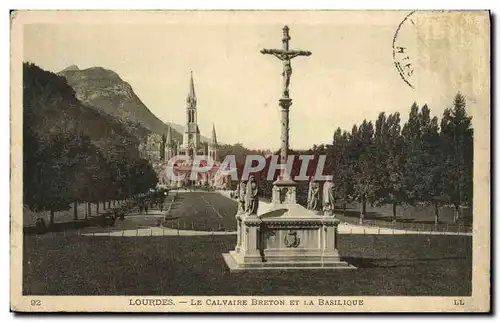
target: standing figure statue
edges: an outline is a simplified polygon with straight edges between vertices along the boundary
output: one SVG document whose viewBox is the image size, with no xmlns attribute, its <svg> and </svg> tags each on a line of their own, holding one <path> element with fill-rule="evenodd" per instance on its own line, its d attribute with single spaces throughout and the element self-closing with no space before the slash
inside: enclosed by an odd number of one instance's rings
<svg viewBox="0 0 500 322">
<path fill-rule="evenodd" d="M 254 176 L 252 175 L 251 175 L 246 186 L 247 191 L 246 192 L 246 200 L 245 204 L 246 208 L 246 211 L 248 215 L 256 215 L 257 213 L 259 200 L 258 199 L 258 186 Z"/>
<path fill-rule="evenodd" d="M 307 203 L 307 209 L 314 211 L 318 211 L 320 210 L 319 189 L 319 184 L 313 179 L 312 178 L 309 184 L 308 198 Z"/>
<path fill-rule="evenodd" d="M 240 183 L 240 182 L 237 182 L 236 188 L 231 192 L 231 197 L 237 199 L 237 201 L 239 197 Z"/>
<path fill-rule="evenodd" d="M 245 182 L 241 181 L 240 181 L 237 192 L 238 204 L 238 213 L 244 213 L 246 209 L 245 205 L 246 199 L 246 186 Z"/>
<path fill-rule="evenodd" d="M 335 205 L 334 192 L 334 184 L 333 184 L 331 179 L 330 178 L 324 183 L 323 190 L 322 207 L 324 216 L 334 216 Z"/>
</svg>

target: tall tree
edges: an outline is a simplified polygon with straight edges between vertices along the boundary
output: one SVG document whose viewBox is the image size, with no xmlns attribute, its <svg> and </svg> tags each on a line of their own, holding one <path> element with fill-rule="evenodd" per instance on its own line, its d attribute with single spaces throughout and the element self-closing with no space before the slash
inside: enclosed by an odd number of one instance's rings
<svg viewBox="0 0 500 322">
<path fill-rule="evenodd" d="M 414 103 L 411 108 L 408 120 L 404 126 L 402 132 L 404 140 L 404 186 L 406 197 L 406 201 L 414 206 L 417 202 L 421 203 L 434 205 L 435 224 L 439 224 L 439 208 L 440 204 L 443 200 L 442 193 L 442 156 L 439 145 L 439 132 L 438 121 L 436 117 L 430 119 L 430 110 L 427 105 L 424 105 L 420 112 L 416 103 Z"/>
<path fill-rule="evenodd" d="M 347 204 L 353 200 L 354 190 L 354 184 L 353 180 L 354 174 L 354 169 L 351 161 L 352 157 L 350 154 L 351 142 L 353 137 L 352 133 L 344 131 L 341 136 L 337 144 L 338 150 L 342 156 L 339 160 L 339 173 L 335 176 L 336 180 L 335 179 L 336 190 L 339 196 L 342 201 L 342 210 L 345 215 Z M 357 132 L 357 128 L 353 127 L 353 132 L 356 133 Z"/>
<path fill-rule="evenodd" d="M 443 188 L 443 192 L 451 204 L 455 207 L 454 220 L 456 223 L 460 218 L 460 206 L 464 204 L 469 206 L 472 202 L 473 172 L 473 130 L 471 127 L 471 117 L 466 114 L 466 97 L 459 92 L 455 96 L 452 109 L 445 109 L 441 123 L 441 146 L 444 156 L 443 165 L 443 169 L 446 179 Z"/>
<path fill-rule="evenodd" d="M 129 169 L 130 179 L 130 183 L 132 187 L 133 196 L 134 195 L 147 192 L 155 187 L 158 182 L 158 178 L 154 170 L 151 165 L 147 160 L 141 159 L 137 159 L 135 160 L 131 160 L 132 162 Z"/>
<path fill-rule="evenodd" d="M 424 166 L 422 156 L 422 138 L 419 108 L 415 101 L 411 107 L 408 120 L 404 125 L 402 130 L 404 162 L 404 170 L 403 185 L 406 194 L 407 202 L 413 204 L 421 199 L 419 194 L 422 190 L 421 184 L 424 173 Z"/>
<path fill-rule="evenodd" d="M 366 214 L 366 205 L 368 200 L 373 200 L 375 192 L 375 177 L 374 168 L 375 164 L 374 149 L 374 128 L 372 122 L 368 122 L 364 120 L 356 133 L 353 131 L 350 144 L 351 153 L 353 157 L 351 164 L 353 168 L 354 178 L 353 193 L 355 197 L 361 204 L 360 215 L 360 222 L 362 224 Z"/>
<path fill-rule="evenodd" d="M 50 141 L 45 141 L 39 140 L 37 144 L 39 148 L 32 157 L 26 160 L 24 166 L 32 169 L 31 178 L 26 178 L 24 190 L 25 192 L 24 201 L 31 210 L 38 211 L 50 211 L 50 224 L 55 222 L 55 212 L 70 209 L 69 204 L 73 201 L 73 196 L 71 192 L 72 178 L 73 174 L 72 169 L 72 159 L 66 147 L 71 141 L 71 137 L 64 133 L 52 136 Z"/>
<path fill-rule="evenodd" d="M 392 222 L 396 223 L 396 213 L 397 205 L 401 203 L 405 200 L 405 195 L 403 187 L 403 172 L 404 168 L 403 147 L 403 139 L 401 133 L 400 116 L 397 112 L 390 115 L 386 118 L 384 113 L 381 113 L 377 119 L 375 136 L 377 168 L 377 203 L 392 204 Z"/>
<path fill-rule="evenodd" d="M 103 185 L 106 174 L 104 160 L 98 148 L 91 142 L 89 137 L 85 136 L 74 136 L 72 135 L 66 146 L 67 152 L 71 160 L 72 182 L 71 187 L 71 191 L 73 198 L 74 216 L 74 220 L 78 220 L 77 207 L 78 202 L 86 201 L 89 202 L 103 196 L 107 190 L 107 186 Z"/>
<path fill-rule="evenodd" d="M 443 201 L 443 183 L 445 178 L 443 176 L 443 157 L 440 145 L 438 120 L 437 117 L 430 118 L 430 110 L 425 104 L 420 112 L 421 142 L 421 161 L 422 165 L 421 182 L 419 186 L 418 196 L 420 201 L 427 203 L 432 203 L 434 206 L 435 221 L 436 227 L 439 222 L 439 209 L 440 205 Z"/>
<path fill-rule="evenodd" d="M 334 164 L 335 171 L 333 171 L 333 182 L 335 186 L 335 195 L 342 201 L 343 207 L 343 213 L 345 214 L 347 203 L 352 202 L 353 190 L 353 169 L 352 164 L 350 161 L 350 142 L 352 138 L 351 134 L 345 131 L 342 132 L 339 127 L 335 133 L 332 147 L 335 155 Z"/>
<path fill-rule="evenodd" d="M 102 202 L 108 199 L 110 194 L 113 192 L 114 186 L 110 183 L 113 179 L 109 170 L 109 166 L 101 151 L 94 146 L 89 142 L 80 142 L 79 145 L 83 154 L 79 159 L 85 161 L 85 166 L 78 168 L 78 180 L 75 181 L 78 183 L 78 188 L 76 197 L 78 201 L 86 201 L 89 205 L 89 215 L 90 213 L 90 204 L 95 203 L 96 205 L 96 215 L 99 211 L 99 202 Z"/>
</svg>

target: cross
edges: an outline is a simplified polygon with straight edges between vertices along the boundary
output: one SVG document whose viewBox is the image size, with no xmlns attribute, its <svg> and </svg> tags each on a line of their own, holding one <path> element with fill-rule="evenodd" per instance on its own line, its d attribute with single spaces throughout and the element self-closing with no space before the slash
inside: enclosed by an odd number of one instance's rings
<svg viewBox="0 0 500 322">
<path fill-rule="evenodd" d="M 283 98 L 288 99 L 289 97 L 289 89 L 291 74 L 292 74 L 291 59 L 292 59 L 298 56 L 310 56 L 312 52 L 300 50 L 289 50 L 289 42 L 291 38 L 289 35 L 289 28 L 285 25 L 283 28 L 283 36 L 282 40 L 283 48 L 281 49 L 262 49 L 260 52 L 263 54 L 270 54 L 276 57 L 283 62 L 283 74 L 282 72 L 283 80 Z"/>
</svg>

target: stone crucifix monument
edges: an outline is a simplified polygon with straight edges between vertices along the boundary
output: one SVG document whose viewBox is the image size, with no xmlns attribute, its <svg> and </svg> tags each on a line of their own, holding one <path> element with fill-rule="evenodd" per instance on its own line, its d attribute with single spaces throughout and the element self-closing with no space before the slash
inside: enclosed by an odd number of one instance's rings
<svg viewBox="0 0 500 322">
<path fill-rule="evenodd" d="M 290 50 L 289 43 L 291 39 L 288 26 L 284 26 L 283 30 L 282 49 L 263 49 L 259 52 L 266 55 L 267 54 L 277 57 L 283 64 L 283 70 L 282 74 L 283 80 L 283 87 L 282 96 L 279 100 L 279 105 L 281 108 L 281 114 L 282 118 L 281 123 L 281 138 L 280 161 L 281 164 L 286 164 L 288 155 L 289 143 L 289 110 L 293 100 L 290 97 L 289 89 L 292 72 L 291 60 L 296 57 L 301 56 L 310 56 L 312 52 L 300 50 Z M 273 199 L 280 199 L 284 203 L 296 203 L 296 185 L 290 178 L 288 173 L 281 169 L 278 179 L 274 184 L 273 193 Z"/>
<path fill-rule="evenodd" d="M 317 210 L 319 205 L 317 199 L 313 210 L 304 207 L 296 202 L 296 183 L 290 178 L 290 174 L 281 169 L 279 177 L 273 184 L 272 203 L 264 203 L 258 201 L 258 186 L 255 182 L 255 178 L 251 177 L 246 184 L 246 189 L 241 192 L 245 199 L 245 206 L 240 206 L 236 215 L 237 227 L 237 243 L 234 250 L 223 254 L 223 258 L 231 271 L 258 269 L 350 269 L 356 268 L 340 260 L 337 248 L 337 227 L 340 221 L 331 215 L 325 215 Z M 281 129 L 281 145 L 280 158 L 281 164 L 286 164 L 289 146 L 289 109 L 292 104 L 289 88 L 292 71 L 290 60 L 298 56 L 311 56 L 309 51 L 289 50 L 289 29 L 286 25 L 283 29 L 282 49 L 263 49 L 260 53 L 273 55 L 283 62 L 283 91 L 279 103 L 282 112 Z M 250 202 L 258 202 L 258 206 L 254 204 L 248 206 Z M 319 188 L 314 191 L 319 192 Z"/>
</svg>

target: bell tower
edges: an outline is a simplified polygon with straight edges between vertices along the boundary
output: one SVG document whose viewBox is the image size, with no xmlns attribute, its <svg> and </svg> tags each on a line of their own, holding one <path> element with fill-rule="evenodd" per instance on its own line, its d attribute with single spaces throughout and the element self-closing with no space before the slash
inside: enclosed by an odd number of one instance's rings
<svg viewBox="0 0 500 322">
<path fill-rule="evenodd" d="M 183 137 L 183 148 L 187 151 L 192 151 L 187 153 L 189 155 L 193 154 L 197 154 L 200 147 L 200 134 L 199 129 L 197 123 L 197 100 L 195 92 L 193 76 L 192 70 L 191 73 L 188 95 L 186 101 L 186 122 L 185 129 Z"/>
</svg>

